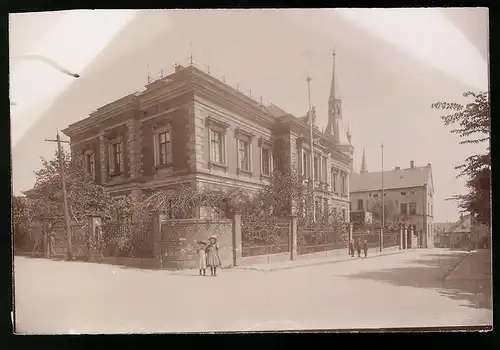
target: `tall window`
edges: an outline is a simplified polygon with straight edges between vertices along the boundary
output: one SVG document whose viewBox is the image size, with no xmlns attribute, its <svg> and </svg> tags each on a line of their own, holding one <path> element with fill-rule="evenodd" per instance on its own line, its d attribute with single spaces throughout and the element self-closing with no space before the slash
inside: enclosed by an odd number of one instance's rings
<svg viewBox="0 0 500 350">
<path fill-rule="evenodd" d="M 363 210 L 363 199 L 358 199 L 357 204 L 357 210 Z"/>
<path fill-rule="evenodd" d="M 223 162 L 223 154 L 222 133 L 218 131 L 214 130 L 211 130 L 211 146 L 211 161 L 220 164 L 224 163 Z"/>
<path fill-rule="evenodd" d="M 89 153 L 87 154 L 86 155 L 86 169 L 88 174 L 94 179 L 95 177 L 95 164 L 94 155 L 93 153 Z"/>
<path fill-rule="evenodd" d="M 331 172 L 331 177 L 332 189 L 336 194 L 337 190 L 337 171 L 334 169 L 332 169 Z"/>
<path fill-rule="evenodd" d="M 322 181 L 327 182 L 327 159 L 324 157 L 323 156 L 322 163 Z"/>
<path fill-rule="evenodd" d="M 401 203 L 400 206 L 400 211 L 401 215 L 407 215 L 408 213 L 408 207 L 407 203 Z"/>
<path fill-rule="evenodd" d="M 160 133 L 158 138 L 159 144 L 159 164 L 161 165 L 168 164 L 170 160 L 171 148 L 170 131 L 167 131 Z"/>
<path fill-rule="evenodd" d="M 270 149 L 266 148 L 262 148 L 261 150 L 262 164 L 262 168 L 261 170 L 263 175 L 265 175 L 269 176 L 271 172 L 271 153 Z"/>
<path fill-rule="evenodd" d="M 410 203 L 409 206 L 410 215 L 416 215 L 416 203 Z"/>
<path fill-rule="evenodd" d="M 303 154 L 303 158 L 302 167 L 303 165 L 302 173 L 305 178 L 309 178 L 310 176 L 310 157 L 308 153 L 304 149 Z"/>
<path fill-rule="evenodd" d="M 342 220 L 345 222 L 349 221 L 347 219 L 347 212 L 345 208 L 342 208 Z"/>
<path fill-rule="evenodd" d="M 250 147 L 249 142 L 242 140 L 238 140 L 238 144 L 239 164 L 239 168 L 240 170 L 249 171 L 250 169 Z"/>
<path fill-rule="evenodd" d="M 342 184 L 341 182 L 342 190 L 342 194 L 346 194 L 347 192 L 347 179 L 345 174 L 342 174 L 341 178 Z"/>
<path fill-rule="evenodd" d="M 123 158 L 122 149 L 122 143 L 120 142 L 116 142 L 111 144 L 109 156 L 109 170 L 110 174 L 119 174 L 123 169 L 122 170 L 123 165 L 122 156 Z"/>
<path fill-rule="evenodd" d="M 314 179 L 315 181 L 319 181 L 320 177 L 319 161 L 318 157 L 314 156 L 314 160 L 313 158 L 314 164 Z"/>
</svg>

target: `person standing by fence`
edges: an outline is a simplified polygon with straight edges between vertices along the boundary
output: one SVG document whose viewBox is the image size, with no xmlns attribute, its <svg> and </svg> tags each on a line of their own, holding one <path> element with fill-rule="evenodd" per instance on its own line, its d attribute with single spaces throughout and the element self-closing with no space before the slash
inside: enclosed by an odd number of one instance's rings
<svg viewBox="0 0 500 350">
<path fill-rule="evenodd" d="M 363 242 L 363 247 L 364 257 L 367 257 L 368 245 L 366 238 Z"/>
<path fill-rule="evenodd" d="M 200 276 L 206 276 L 207 258 L 206 252 L 205 250 L 207 246 L 207 243 L 202 241 L 198 241 L 198 251 L 197 249 L 198 255 L 198 264 L 199 272 Z"/>
<path fill-rule="evenodd" d="M 212 276 L 216 276 L 216 273 L 217 267 L 221 266 L 221 263 L 218 251 L 218 248 L 217 239 L 215 235 L 211 235 L 209 239 L 209 243 L 206 248 L 207 260 L 207 266 L 210 267 L 211 273 Z"/>
<path fill-rule="evenodd" d="M 357 253 L 358 257 L 362 256 L 361 255 L 361 242 L 359 237 L 357 237 L 355 241 L 355 246 Z"/>
<path fill-rule="evenodd" d="M 354 241 L 352 238 L 349 242 L 349 255 L 352 257 L 354 257 Z"/>
</svg>

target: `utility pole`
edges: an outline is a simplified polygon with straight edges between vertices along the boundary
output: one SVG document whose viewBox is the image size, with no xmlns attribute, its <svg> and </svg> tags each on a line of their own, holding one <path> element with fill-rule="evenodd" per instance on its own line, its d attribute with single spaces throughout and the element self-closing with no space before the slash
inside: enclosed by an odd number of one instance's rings
<svg viewBox="0 0 500 350">
<path fill-rule="evenodd" d="M 67 196 L 65 178 L 65 173 L 63 161 L 63 156 L 61 143 L 65 143 L 69 144 L 71 142 L 61 140 L 58 130 L 57 132 L 56 140 L 51 140 L 45 139 L 46 142 L 56 142 L 58 149 L 58 157 L 60 168 L 60 175 L 62 187 L 63 197 L 64 212 L 65 222 L 67 237 L 67 260 L 71 261 L 72 259 L 71 229 L 69 217 Z"/>
<path fill-rule="evenodd" d="M 381 146 L 381 150 L 382 168 L 382 174 L 381 172 L 382 178 L 382 231 L 384 230 L 385 222 L 385 202 L 384 183 L 384 145 L 382 140 Z"/>
<path fill-rule="evenodd" d="M 308 109 L 309 113 L 310 133 L 310 172 L 311 176 L 312 204 L 312 208 L 313 220 L 315 220 L 315 213 L 316 207 L 315 209 L 314 192 L 314 162 L 313 129 L 313 120 L 311 110 L 311 99 L 310 86 L 311 78 L 307 72 L 306 80 L 308 87 Z"/>
</svg>

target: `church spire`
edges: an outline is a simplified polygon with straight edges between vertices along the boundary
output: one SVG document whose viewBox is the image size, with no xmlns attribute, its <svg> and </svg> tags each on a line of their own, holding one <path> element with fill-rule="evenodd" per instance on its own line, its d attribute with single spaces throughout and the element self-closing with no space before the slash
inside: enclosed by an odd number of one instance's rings
<svg viewBox="0 0 500 350">
<path fill-rule="evenodd" d="M 360 173 L 365 173 L 369 172 L 367 170 L 366 161 L 365 150 L 363 147 L 363 153 L 362 157 L 361 168 Z"/>
<path fill-rule="evenodd" d="M 340 139 L 341 125 L 340 125 L 342 117 L 341 102 L 337 95 L 335 69 L 336 51 L 332 50 L 333 61 L 332 72 L 331 88 L 328 103 L 328 120 L 326 129 L 325 133 L 332 138 L 335 143 L 340 144 Z"/>
<path fill-rule="evenodd" d="M 333 67 L 332 72 L 331 87 L 329 100 L 333 100 L 337 98 L 336 91 L 336 87 L 335 70 L 335 66 L 336 50 L 334 49 L 332 50 L 333 60 Z"/>
</svg>

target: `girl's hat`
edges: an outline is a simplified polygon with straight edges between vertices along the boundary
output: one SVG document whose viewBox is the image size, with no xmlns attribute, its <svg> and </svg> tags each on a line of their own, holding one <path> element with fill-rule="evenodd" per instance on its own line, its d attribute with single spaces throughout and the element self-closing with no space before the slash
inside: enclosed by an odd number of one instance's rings
<svg viewBox="0 0 500 350">
<path fill-rule="evenodd" d="M 215 239 L 217 239 L 216 235 L 212 235 L 208 238 L 211 239 L 217 240 Z"/>
</svg>

